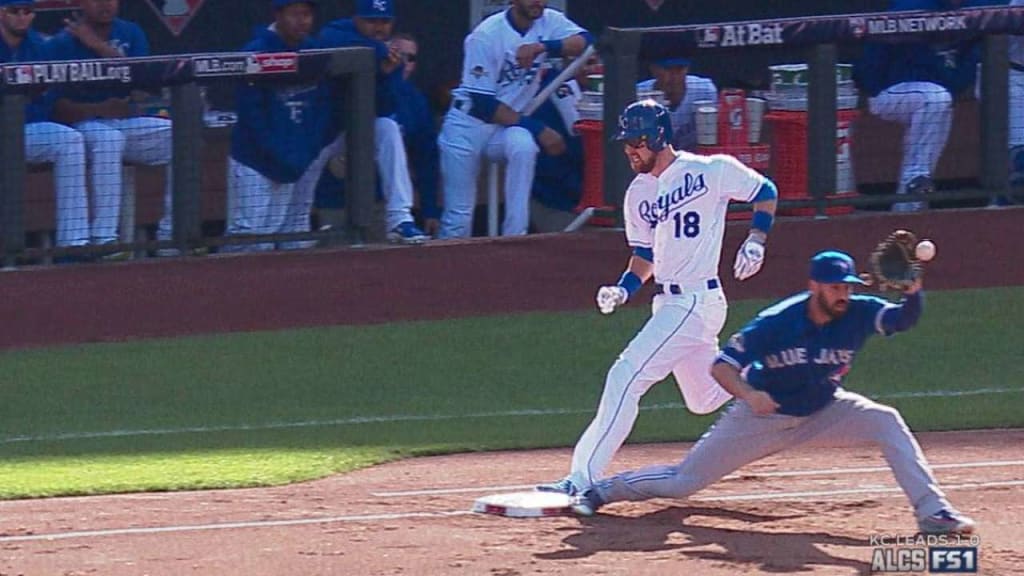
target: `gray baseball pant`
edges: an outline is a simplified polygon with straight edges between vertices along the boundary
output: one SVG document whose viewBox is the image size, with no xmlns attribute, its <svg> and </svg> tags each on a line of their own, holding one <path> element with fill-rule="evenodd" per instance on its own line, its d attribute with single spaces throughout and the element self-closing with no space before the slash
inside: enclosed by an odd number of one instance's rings
<svg viewBox="0 0 1024 576">
<path fill-rule="evenodd" d="M 799 417 L 776 414 L 760 416 L 755 414 L 746 402 L 735 401 L 693 447 L 680 464 L 654 466 L 620 474 L 594 484 L 604 502 L 645 500 L 655 498 L 685 498 L 747 464 L 788 448 L 800 445 L 827 446 L 848 446 L 866 442 L 879 445 L 898 483 L 909 499 L 919 520 L 950 506 L 933 475 L 917 442 L 897 410 L 878 403 L 858 394 L 839 389 L 832 403 L 810 416 Z"/>
</svg>

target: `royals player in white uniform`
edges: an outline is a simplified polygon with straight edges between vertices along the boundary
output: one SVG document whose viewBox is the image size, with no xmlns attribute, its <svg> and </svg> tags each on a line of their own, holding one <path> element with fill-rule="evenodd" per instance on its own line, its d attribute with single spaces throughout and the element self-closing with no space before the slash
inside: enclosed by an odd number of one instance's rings
<svg viewBox="0 0 1024 576">
<path fill-rule="evenodd" d="M 519 113 L 538 92 L 542 67 L 548 58 L 579 56 L 591 41 L 589 34 L 558 11 L 546 8 L 546 0 L 511 0 L 509 8 L 486 19 L 466 38 L 461 85 L 453 93 L 453 102 L 438 140 L 441 153 L 441 169 L 444 188 L 444 204 L 440 234 L 442 238 L 469 237 L 472 232 L 472 223 L 477 194 L 477 183 L 482 153 L 492 160 L 506 162 L 504 235 L 522 235 L 528 231 L 530 194 L 537 153 L 542 152 L 553 155 L 561 154 L 565 148 L 564 140 L 557 132 L 538 121 Z"/>
<path fill-rule="evenodd" d="M 719 351 L 717 339 L 726 319 L 727 303 L 717 275 L 729 201 L 752 202 L 754 207 L 751 231 L 736 255 L 733 268 L 736 279 L 745 280 L 758 272 L 763 264 L 766 238 L 774 220 L 777 192 L 773 182 L 727 155 L 701 156 L 673 149 L 669 110 L 650 99 L 630 104 L 620 116 L 617 139 L 624 141 L 625 153 L 637 175 L 627 190 L 623 206 L 627 241 L 634 251 L 618 284 L 600 287 L 596 300 L 601 313 L 609 314 L 622 305 L 652 276 L 657 287 L 650 319 L 621 354 L 608 373 L 597 414 L 575 446 L 570 475 L 558 482 L 538 486 L 539 490 L 577 494 L 597 481 L 629 434 L 637 417 L 640 398 L 656 383 L 673 373 L 689 411 L 699 414 L 711 413 L 732 397 L 712 378 L 709 369 Z"/>
</svg>

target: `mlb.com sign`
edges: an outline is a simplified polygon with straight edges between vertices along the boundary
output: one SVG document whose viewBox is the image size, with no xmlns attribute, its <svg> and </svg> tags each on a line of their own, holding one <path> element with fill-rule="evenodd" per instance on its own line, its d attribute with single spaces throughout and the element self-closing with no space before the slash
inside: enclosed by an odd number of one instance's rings
<svg viewBox="0 0 1024 576">
<path fill-rule="evenodd" d="M 964 30 L 968 30 L 967 15 L 947 15 L 923 16 L 897 18 L 889 17 L 868 19 L 867 24 L 867 33 L 871 35 L 881 35 L 907 33 L 936 32 Z"/>
</svg>

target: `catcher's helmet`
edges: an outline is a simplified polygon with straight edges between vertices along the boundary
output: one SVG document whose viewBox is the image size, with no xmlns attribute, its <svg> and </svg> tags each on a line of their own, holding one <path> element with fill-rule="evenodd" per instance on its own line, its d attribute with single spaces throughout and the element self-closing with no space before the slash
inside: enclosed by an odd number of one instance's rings
<svg viewBox="0 0 1024 576">
<path fill-rule="evenodd" d="M 672 139 L 672 129 L 669 111 L 662 105 L 651 99 L 646 99 L 628 105 L 619 117 L 619 130 L 614 139 L 619 141 L 641 139 L 651 151 L 657 152 L 663 149 Z"/>
</svg>

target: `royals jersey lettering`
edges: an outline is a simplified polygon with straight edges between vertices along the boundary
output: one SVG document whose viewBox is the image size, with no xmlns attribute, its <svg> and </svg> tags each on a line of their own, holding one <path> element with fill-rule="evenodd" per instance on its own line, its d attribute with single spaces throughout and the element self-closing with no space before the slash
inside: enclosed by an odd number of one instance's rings
<svg viewBox="0 0 1024 576">
<path fill-rule="evenodd" d="M 538 92 L 540 81 L 539 73 L 546 59 L 546 55 L 539 56 L 527 70 L 519 66 L 516 59 L 516 51 L 521 45 L 550 40 L 559 40 L 586 32 L 557 10 L 545 9 L 543 15 L 535 21 L 529 30 L 522 34 L 510 23 L 508 11 L 497 13 L 484 20 L 464 41 L 465 57 L 461 84 L 453 94 L 464 96 L 469 92 L 493 95 L 500 101 L 515 110 L 521 110 Z"/>
<path fill-rule="evenodd" d="M 730 156 L 723 155 L 701 156 L 679 151 L 675 161 L 657 178 L 647 174 L 638 174 L 626 192 L 624 216 L 628 244 L 633 247 L 652 248 L 654 253 L 654 279 L 656 283 L 687 284 L 717 277 L 729 200 L 751 202 L 767 178 Z"/>
</svg>

